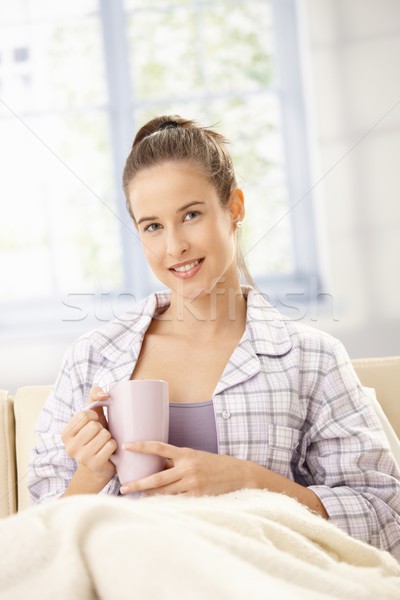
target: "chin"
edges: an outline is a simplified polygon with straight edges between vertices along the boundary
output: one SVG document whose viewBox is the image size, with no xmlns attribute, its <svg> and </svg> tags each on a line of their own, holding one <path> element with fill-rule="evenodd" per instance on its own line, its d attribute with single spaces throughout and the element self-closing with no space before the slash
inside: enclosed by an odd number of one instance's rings
<svg viewBox="0 0 400 600">
<path fill-rule="evenodd" d="M 203 288 L 205 287 L 201 287 L 193 285 L 187 285 L 183 286 L 176 286 L 171 290 L 185 299 L 189 300 L 193 300 L 210 292 Z"/>
<path fill-rule="evenodd" d="M 187 300 L 194 300 L 199 297 L 206 295 L 210 293 L 213 286 L 207 289 L 207 287 L 202 283 L 198 282 L 198 283 L 187 281 L 178 280 L 170 282 L 172 280 L 166 281 L 165 280 L 161 282 L 172 291 L 172 293 Z"/>
<path fill-rule="evenodd" d="M 171 290 L 171 292 L 188 300 L 194 300 L 202 296 L 206 296 L 211 294 L 219 284 L 223 284 L 225 279 L 225 273 L 217 276 L 211 279 L 203 276 L 201 282 L 200 277 L 196 282 L 196 278 L 184 280 L 177 279 L 172 275 L 173 280 L 165 278 L 161 279 L 156 272 L 156 276 L 165 286 Z"/>
<path fill-rule="evenodd" d="M 223 278 L 217 278 L 209 282 L 201 284 L 192 282 L 194 284 L 187 283 L 183 286 L 175 286 L 174 291 L 177 293 L 182 295 L 185 299 L 189 299 L 193 300 L 203 296 L 211 295 L 221 281 L 223 282 Z"/>
</svg>

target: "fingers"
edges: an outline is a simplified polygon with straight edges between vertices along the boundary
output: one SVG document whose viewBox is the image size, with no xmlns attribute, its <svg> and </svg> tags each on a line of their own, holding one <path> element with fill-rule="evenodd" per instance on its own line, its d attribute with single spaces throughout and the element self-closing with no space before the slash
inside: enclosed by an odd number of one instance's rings
<svg viewBox="0 0 400 600">
<path fill-rule="evenodd" d="M 174 467 L 174 463 L 172 459 L 168 458 L 166 458 L 165 461 L 165 469 L 169 469 Z"/>
<path fill-rule="evenodd" d="M 124 484 L 121 489 L 121 493 L 142 492 L 145 496 L 157 494 L 184 494 L 193 496 L 206 495 L 217 495 L 245 487 L 249 479 L 248 462 L 238 458 L 185 448 L 179 448 L 171 445 L 153 441 L 149 442 L 142 441 L 125 445 L 133 452 L 144 452 L 170 458 L 167 462 L 165 470 L 149 477 Z"/>
<path fill-rule="evenodd" d="M 111 435 L 109 431 L 103 428 L 101 424 L 97 421 L 91 420 L 81 429 L 74 435 L 71 441 L 69 448 L 70 451 L 78 450 L 80 448 L 86 445 L 93 440 L 98 437 L 104 439 L 104 442 L 111 438 Z M 94 450 L 96 453 L 99 449 L 95 443 Z"/>
<path fill-rule="evenodd" d="M 95 386 L 90 389 L 88 398 L 87 403 L 89 404 L 96 401 L 104 401 L 109 399 L 109 394 L 100 387 Z M 104 415 L 103 407 L 97 407 L 93 409 L 96 413 L 103 427 L 108 428 L 108 425 Z"/>
<path fill-rule="evenodd" d="M 99 416 L 95 410 L 91 410 L 87 411 L 81 411 L 75 414 L 69 422 L 65 427 L 62 433 L 61 437 L 64 443 L 67 437 L 74 436 L 86 425 L 90 422 L 97 421 L 99 420 Z"/>
<path fill-rule="evenodd" d="M 181 448 L 165 443 L 157 441 L 136 441 L 134 442 L 127 442 L 123 444 L 123 449 L 129 451 L 147 454 L 151 454 L 163 457 L 167 459 L 176 459 L 180 454 L 187 449 Z"/>
<path fill-rule="evenodd" d="M 89 394 L 87 402 L 88 404 L 97 400 L 101 400 L 106 399 L 107 396 L 108 398 L 108 393 L 104 391 L 101 387 L 97 386 L 95 386 L 90 388 Z"/>
<path fill-rule="evenodd" d="M 117 448 L 117 443 L 111 436 L 110 432 L 106 429 L 97 421 L 91 420 L 74 436 L 68 437 L 64 442 L 67 455 L 76 460 L 78 463 L 83 465 L 93 472 L 104 472 L 104 469 L 110 469 L 111 465 L 108 461 Z M 115 465 L 111 468 L 115 471 Z"/>
<path fill-rule="evenodd" d="M 120 490 L 121 494 L 151 490 L 155 493 L 178 493 L 179 485 L 181 478 L 175 469 L 169 469 L 154 474 L 145 478 L 136 481 L 124 483 Z"/>
<path fill-rule="evenodd" d="M 110 458 L 113 453 L 117 450 L 117 445 L 116 441 L 112 438 L 110 438 L 98 451 L 93 458 L 99 463 L 100 466 L 107 462 Z"/>
<path fill-rule="evenodd" d="M 84 465 L 92 471 L 103 471 L 108 462 L 108 467 L 110 467 L 109 459 L 117 447 L 115 440 L 113 440 L 107 427 L 107 423 L 101 407 L 95 409 L 83 410 L 74 415 L 61 434 L 61 438 L 65 446 L 67 455 L 74 459 L 79 463 Z M 108 394 L 98 387 L 92 387 L 89 393 L 88 402 L 107 398 Z"/>
<path fill-rule="evenodd" d="M 107 426 L 102 408 L 101 407 L 95 409 L 80 411 L 73 416 L 62 432 L 62 440 L 67 435 L 74 435 L 90 421 L 97 420 L 101 422 L 103 426 Z M 106 400 L 109 395 L 99 387 L 92 387 L 89 392 L 87 403 L 93 402 L 97 400 Z"/>
<path fill-rule="evenodd" d="M 76 460 L 89 468 L 90 470 L 95 471 L 102 468 L 116 449 L 117 449 L 117 445 L 114 439 L 112 439 L 108 431 L 102 428 L 95 437 L 90 440 L 87 444 L 80 446 L 76 453 Z"/>
<path fill-rule="evenodd" d="M 186 493 L 187 489 L 187 485 L 191 482 L 191 478 L 183 477 L 185 469 L 177 466 L 175 462 L 193 455 L 194 451 L 190 449 L 178 447 L 158 441 L 138 441 L 123 444 L 123 448 L 130 451 L 157 455 L 165 458 L 165 470 L 154 474 L 140 480 L 124 483 L 120 490 L 122 494 L 137 492 L 145 492 L 145 495 L 162 494 L 171 494 Z"/>
</svg>

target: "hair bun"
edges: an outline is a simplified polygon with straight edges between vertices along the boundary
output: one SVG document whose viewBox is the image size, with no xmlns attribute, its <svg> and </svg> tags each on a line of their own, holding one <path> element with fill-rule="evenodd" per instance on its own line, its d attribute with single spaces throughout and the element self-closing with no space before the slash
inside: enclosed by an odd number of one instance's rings
<svg viewBox="0 0 400 600">
<path fill-rule="evenodd" d="M 179 126 L 178 122 L 174 120 L 167 120 L 159 125 L 158 130 L 161 131 L 168 128 L 175 128 Z"/>
</svg>

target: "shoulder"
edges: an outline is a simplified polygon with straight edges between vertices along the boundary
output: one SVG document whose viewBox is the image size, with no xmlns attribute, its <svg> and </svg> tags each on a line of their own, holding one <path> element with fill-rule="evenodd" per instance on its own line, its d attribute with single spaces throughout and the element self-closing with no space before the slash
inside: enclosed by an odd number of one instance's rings
<svg viewBox="0 0 400 600">
<path fill-rule="evenodd" d="M 250 336 L 257 353 L 269 356 L 289 356 L 293 361 L 294 355 L 306 355 L 313 358 L 324 357 L 329 358 L 337 348 L 343 348 L 341 342 L 330 334 L 314 327 L 294 320 L 280 312 L 270 304 L 264 294 L 250 288 L 247 295 L 248 311 L 247 325 Z"/>
<path fill-rule="evenodd" d="M 304 382 L 317 380 L 321 381 L 328 377 L 332 379 L 345 379 L 353 382 L 356 378 L 350 359 L 341 341 L 330 334 L 312 326 L 292 319 L 278 311 L 268 301 L 265 295 L 251 289 L 248 294 L 248 312 L 247 331 L 252 347 L 267 371 L 272 368 L 271 360 L 274 362 L 273 368 L 286 373 L 292 373 L 291 377 L 298 377 Z"/>
<path fill-rule="evenodd" d="M 260 360 L 263 370 L 269 378 L 271 372 L 280 373 L 282 381 L 287 381 L 293 389 L 298 389 L 303 398 L 312 397 L 318 406 L 335 398 L 339 400 L 348 398 L 350 393 L 354 397 L 353 402 L 364 403 L 363 395 L 359 393 L 360 384 L 351 362 L 350 358 L 342 342 L 330 334 L 312 326 L 291 319 L 279 312 L 267 302 L 266 298 L 257 300 L 263 306 L 262 313 L 269 318 L 266 323 L 260 319 L 257 324 L 258 338 L 253 345 Z M 258 340 L 262 337 L 268 341 L 262 346 Z"/>
<path fill-rule="evenodd" d="M 303 378 L 313 380 L 317 379 L 333 385 L 332 394 L 339 384 L 346 382 L 346 386 L 352 387 L 357 387 L 357 377 L 354 370 L 349 356 L 343 344 L 340 340 L 328 333 L 314 327 L 291 321 L 287 321 L 286 326 L 287 330 L 293 342 L 292 353 L 292 361 L 295 361 Z"/>
<path fill-rule="evenodd" d="M 334 350 L 342 345 L 339 339 L 324 331 L 310 325 L 287 319 L 285 321 L 286 329 L 293 342 L 293 347 L 299 347 L 302 351 L 327 352 L 332 353 Z"/>
</svg>

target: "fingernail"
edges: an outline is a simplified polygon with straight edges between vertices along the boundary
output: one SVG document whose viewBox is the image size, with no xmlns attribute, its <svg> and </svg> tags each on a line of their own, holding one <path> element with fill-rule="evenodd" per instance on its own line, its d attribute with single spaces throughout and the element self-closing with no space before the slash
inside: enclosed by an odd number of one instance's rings
<svg viewBox="0 0 400 600">
<path fill-rule="evenodd" d="M 109 396 L 109 394 L 105 392 L 100 392 L 102 391 L 98 392 L 95 395 L 96 398 L 107 397 Z"/>
<path fill-rule="evenodd" d="M 122 445 L 122 448 L 125 450 L 130 450 L 134 448 L 134 443 L 127 442 Z"/>
<path fill-rule="evenodd" d="M 122 486 L 120 489 L 120 493 L 123 494 L 128 493 L 129 491 L 129 487 L 127 486 Z"/>
</svg>

